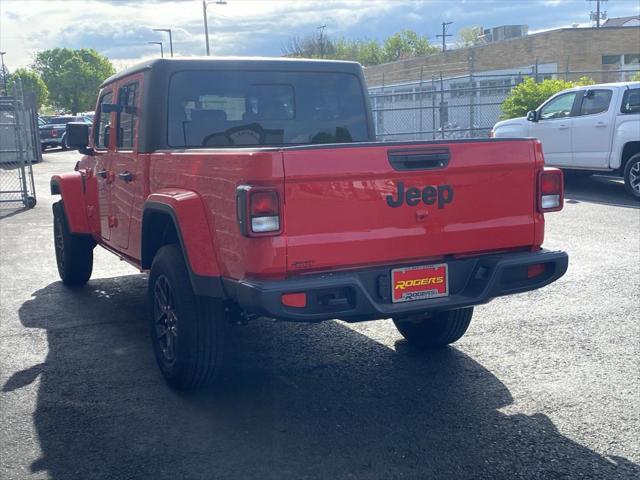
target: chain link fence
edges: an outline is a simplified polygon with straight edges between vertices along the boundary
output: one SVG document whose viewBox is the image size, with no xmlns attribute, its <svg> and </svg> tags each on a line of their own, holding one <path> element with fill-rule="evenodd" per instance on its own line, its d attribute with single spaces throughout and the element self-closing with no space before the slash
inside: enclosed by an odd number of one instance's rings
<svg viewBox="0 0 640 480">
<path fill-rule="evenodd" d="M 36 195 L 32 168 L 32 164 L 42 160 L 41 154 L 36 104 L 34 95 L 29 93 L 24 95 L 19 81 L 14 84 L 12 96 L 0 96 L 0 207 L 13 207 L 21 203 L 24 207 L 31 208 L 36 205 Z"/>
<path fill-rule="evenodd" d="M 443 71 L 430 73 L 421 69 L 420 76 L 421 80 L 399 84 L 371 87 L 369 91 L 377 139 L 391 141 L 479 138 L 487 137 L 495 123 L 502 119 L 502 104 L 513 88 L 530 76 L 538 82 L 553 78 L 575 81 L 582 77 L 589 77 L 600 83 L 628 80 L 640 69 L 581 71 L 570 71 L 558 72 L 555 64 L 541 64 L 513 73 L 486 73 L 474 74 L 472 69 L 450 64 L 442 70 L 449 72 L 459 70 L 459 74 L 446 76 Z"/>
</svg>

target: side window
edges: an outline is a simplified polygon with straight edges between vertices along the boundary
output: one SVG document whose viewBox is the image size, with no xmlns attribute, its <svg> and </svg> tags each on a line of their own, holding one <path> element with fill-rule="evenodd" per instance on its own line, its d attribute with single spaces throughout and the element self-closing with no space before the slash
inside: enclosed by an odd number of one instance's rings
<svg viewBox="0 0 640 480">
<path fill-rule="evenodd" d="M 137 108 L 136 110 L 138 91 L 138 82 L 123 86 L 119 89 L 118 100 L 119 105 L 123 105 L 123 109 L 118 116 L 118 130 L 117 143 L 118 149 L 128 150 L 132 150 L 134 142 L 137 125 Z"/>
<path fill-rule="evenodd" d="M 635 88 L 633 89 L 626 90 L 623 96 L 621 109 L 621 113 L 640 113 L 640 88 Z"/>
<path fill-rule="evenodd" d="M 94 142 L 96 149 L 103 150 L 108 148 L 109 142 L 109 136 L 111 129 L 111 113 L 106 113 L 102 112 L 102 104 L 112 104 L 113 92 L 107 92 L 101 97 L 97 121 L 94 132 Z"/>
<path fill-rule="evenodd" d="M 571 113 L 574 101 L 576 96 L 576 92 L 569 92 L 571 93 L 564 94 L 557 97 L 545 105 L 540 112 L 540 119 L 544 120 L 551 119 L 555 119 L 568 117 Z"/>
<path fill-rule="evenodd" d="M 591 115 L 601 113 L 607 111 L 612 97 L 612 90 L 587 90 L 583 96 L 581 106 L 578 115 L 582 116 L 585 115 Z"/>
</svg>

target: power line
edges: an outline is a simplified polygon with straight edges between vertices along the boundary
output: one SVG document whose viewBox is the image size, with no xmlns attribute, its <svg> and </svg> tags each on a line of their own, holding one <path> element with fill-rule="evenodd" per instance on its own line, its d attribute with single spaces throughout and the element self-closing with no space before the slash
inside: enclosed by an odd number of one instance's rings
<svg viewBox="0 0 640 480">
<path fill-rule="evenodd" d="M 449 25 L 450 25 L 454 22 L 449 21 L 451 22 L 442 22 L 442 34 L 437 34 L 436 36 L 437 38 L 442 37 L 442 52 L 446 51 L 446 37 L 451 37 L 452 35 L 453 34 L 448 34 L 446 33 L 448 29 Z"/>
</svg>

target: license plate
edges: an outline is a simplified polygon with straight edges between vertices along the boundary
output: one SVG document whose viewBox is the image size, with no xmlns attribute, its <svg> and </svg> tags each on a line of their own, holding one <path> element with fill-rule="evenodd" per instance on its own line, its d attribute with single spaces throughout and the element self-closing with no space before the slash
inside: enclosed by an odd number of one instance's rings
<svg viewBox="0 0 640 480">
<path fill-rule="evenodd" d="M 396 269 L 392 270 L 391 275 L 392 300 L 394 303 L 401 302 L 441 297 L 449 295 L 448 282 L 448 268 L 447 264 L 438 264 L 434 265 L 416 266 Z"/>
</svg>

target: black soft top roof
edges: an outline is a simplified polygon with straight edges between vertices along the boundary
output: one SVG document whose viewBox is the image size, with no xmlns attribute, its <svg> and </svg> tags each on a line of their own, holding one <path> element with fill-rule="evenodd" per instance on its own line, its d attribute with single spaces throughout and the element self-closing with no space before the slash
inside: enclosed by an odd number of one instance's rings
<svg viewBox="0 0 640 480">
<path fill-rule="evenodd" d="M 352 74 L 358 78 L 362 88 L 363 102 L 366 97 L 366 83 L 361 65 L 355 62 L 324 60 L 276 58 L 226 57 L 184 57 L 169 59 L 156 59 L 135 65 L 108 78 L 100 87 L 109 89 L 112 84 L 133 74 L 144 73 L 144 86 L 142 90 L 141 107 L 138 134 L 138 153 L 146 153 L 169 148 L 167 141 L 168 93 L 170 80 L 173 74 L 180 71 L 201 71 L 222 70 L 233 71 L 300 72 L 337 73 Z M 365 102 L 369 139 L 374 140 L 373 122 L 369 102 Z"/>
<path fill-rule="evenodd" d="M 124 70 L 108 78 L 102 83 L 101 88 L 115 81 L 135 73 L 153 70 L 162 70 L 166 73 L 171 73 L 180 70 L 213 70 L 217 69 L 224 70 L 263 70 L 337 72 L 353 73 L 357 75 L 361 73 L 361 66 L 358 62 L 274 57 L 180 57 L 182 58 L 156 59 L 139 63 Z"/>
</svg>

